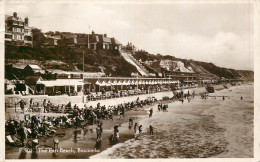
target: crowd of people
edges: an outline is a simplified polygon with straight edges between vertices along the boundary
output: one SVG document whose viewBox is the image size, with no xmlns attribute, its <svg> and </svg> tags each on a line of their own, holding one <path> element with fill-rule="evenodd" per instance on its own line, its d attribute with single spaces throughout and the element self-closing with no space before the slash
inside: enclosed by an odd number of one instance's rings
<svg viewBox="0 0 260 162">
<path fill-rule="evenodd" d="M 148 98 L 144 100 L 140 100 L 138 97 L 135 101 L 123 103 L 118 105 L 108 106 L 103 105 L 102 107 L 99 102 L 96 107 L 88 107 L 84 104 L 84 108 L 80 108 L 75 104 L 73 107 L 70 101 L 65 107 L 64 105 L 65 109 L 72 109 L 69 113 L 61 115 L 56 117 L 39 116 L 35 116 L 25 115 L 25 120 L 9 120 L 5 122 L 6 136 L 8 136 L 7 143 L 12 144 L 18 146 L 24 146 L 26 139 L 30 138 L 37 139 L 43 137 L 52 137 L 56 133 L 57 129 L 64 128 L 77 127 L 81 127 L 83 128 L 89 125 L 97 125 L 96 131 L 97 133 L 97 141 L 101 141 L 102 133 L 103 132 L 102 125 L 102 120 L 113 120 L 114 116 L 119 116 L 119 119 L 124 117 L 125 111 L 151 104 L 158 100 L 154 98 Z M 44 112 L 48 112 L 49 107 L 52 105 L 49 101 L 43 100 Z M 114 128 L 113 138 L 118 140 L 119 134 L 118 124 Z M 32 105 L 33 100 L 30 100 L 30 105 Z M 26 102 L 20 101 L 24 104 Z M 138 129 L 141 130 L 141 128 Z"/>
</svg>

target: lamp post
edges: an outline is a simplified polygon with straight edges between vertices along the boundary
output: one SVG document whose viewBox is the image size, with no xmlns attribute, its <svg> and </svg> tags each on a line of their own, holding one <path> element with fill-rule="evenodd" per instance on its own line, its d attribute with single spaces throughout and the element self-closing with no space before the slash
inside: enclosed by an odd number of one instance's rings
<svg viewBox="0 0 260 162">
<path fill-rule="evenodd" d="M 70 81 L 71 75 L 68 75 L 69 83 L 69 97 L 70 95 Z"/>
</svg>

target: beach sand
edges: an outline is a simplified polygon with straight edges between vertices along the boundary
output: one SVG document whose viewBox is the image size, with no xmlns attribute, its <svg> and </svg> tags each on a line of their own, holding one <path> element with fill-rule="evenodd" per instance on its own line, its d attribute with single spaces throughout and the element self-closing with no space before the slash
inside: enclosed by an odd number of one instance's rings
<svg viewBox="0 0 260 162">
<path fill-rule="evenodd" d="M 23 156 L 17 149 L 6 145 L 6 159 L 12 159 L 23 158 L 54 159 L 69 158 L 67 159 L 100 158 L 192 158 L 214 157 L 237 158 L 249 158 L 253 157 L 253 85 L 244 85 L 229 88 L 210 94 L 216 96 L 230 96 L 223 101 L 222 97 L 210 98 L 206 101 L 197 96 L 188 103 L 186 99 L 183 105 L 180 101 L 176 101 L 169 104 L 168 112 L 157 112 L 157 104 L 152 105 L 148 105 L 143 108 L 138 108 L 138 111 L 127 111 L 124 120 L 119 120 L 115 116 L 113 121 L 104 121 L 101 146 L 96 144 L 96 134 L 95 130 L 96 126 L 90 126 L 85 129 L 79 128 L 71 128 L 62 130 L 67 134 L 63 137 L 55 136 L 60 140 L 59 147 L 66 149 L 74 148 L 75 153 L 41 153 L 36 154 L 27 153 Z M 129 117 L 133 117 L 135 122 L 143 125 L 143 133 L 138 139 L 134 139 L 134 130 L 128 128 L 128 121 Z M 119 124 L 120 136 L 119 143 L 115 145 L 110 145 L 108 139 L 112 132 L 112 128 L 115 124 Z M 40 139 L 40 147 L 52 148 L 54 138 L 48 138 L 45 142 Z M 119 100 L 102 101 L 101 105 L 106 104 L 112 104 L 119 103 Z M 98 150 L 98 152 L 77 152 L 77 148 L 93 150 Z M 148 133 L 148 128 L 150 124 L 155 128 L 153 136 Z M 148 111 L 151 107 L 155 108 L 152 118 L 148 118 Z M 119 99 L 123 101 L 127 99 L 127 102 L 137 98 L 135 96 L 123 99 Z M 74 141 L 75 131 L 78 139 Z M 159 97 L 166 96 L 163 92 Z M 241 95 L 243 95 L 244 100 L 240 100 Z M 145 94 L 142 98 L 148 97 Z M 97 104 L 95 102 L 90 104 Z"/>
<path fill-rule="evenodd" d="M 206 101 L 197 96 L 189 104 L 186 100 L 183 104 L 180 102 L 176 102 L 169 104 L 169 112 L 159 112 L 155 111 L 152 118 L 146 118 L 138 122 L 143 125 L 145 131 L 138 140 L 132 139 L 117 145 L 91 157 L 92 158 L 204 158 L 208 157 L 235 158 L 253 158 L 253 116 L 254 112 L 253 103 L 253 85 L 244 85 L 222 90 L 210 95 L 219 96 L 230 96 L 223 101 L 222 97 L 212 98 L 207 99 Z M 155 129 L 154 135 L 148 134 L 148 127 L 151 123 Z M 243 100 L 239 100 L 241 96 L 243 96 Z M 156 105 L 153 110 L 157 110 Z"/>
</svg>

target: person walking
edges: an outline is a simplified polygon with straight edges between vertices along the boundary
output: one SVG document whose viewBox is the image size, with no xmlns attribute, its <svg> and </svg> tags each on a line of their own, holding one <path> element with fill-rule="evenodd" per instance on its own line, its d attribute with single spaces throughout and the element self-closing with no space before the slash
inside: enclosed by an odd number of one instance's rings
<svg viewBox="0 0 260 162">
<path fill-rule="evenodd" d="M 153 108 L 152 108 L 148 111 L 150 112 L 149 117 L 149 118 L 152 117 L 153 112 Z"/>
</svg>

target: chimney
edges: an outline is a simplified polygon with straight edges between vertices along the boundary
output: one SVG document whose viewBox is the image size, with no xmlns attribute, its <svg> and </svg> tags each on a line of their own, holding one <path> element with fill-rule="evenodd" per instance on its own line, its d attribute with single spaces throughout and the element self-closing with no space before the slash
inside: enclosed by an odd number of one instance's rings
<svg viewBox="0 0 260 162">
<path fill-rule="evenodd" d="M 15 11 L 13 14 L 13 17 L 17 18 L 17 13 Z"/>
<path fill-rule="evenodd" d="M 29 20 L 27 16 L 25 19 L 25 24 L 28 25 L 28 22 Z"/>
</svg>

